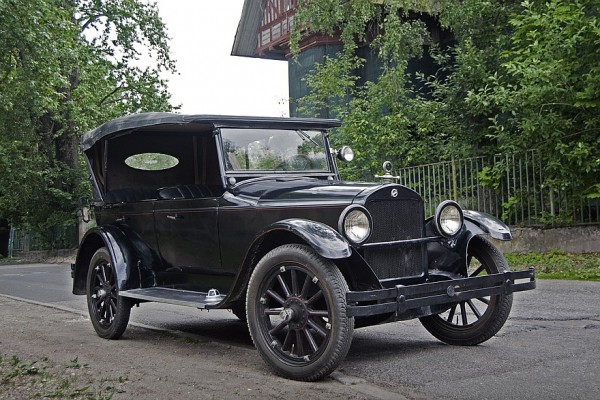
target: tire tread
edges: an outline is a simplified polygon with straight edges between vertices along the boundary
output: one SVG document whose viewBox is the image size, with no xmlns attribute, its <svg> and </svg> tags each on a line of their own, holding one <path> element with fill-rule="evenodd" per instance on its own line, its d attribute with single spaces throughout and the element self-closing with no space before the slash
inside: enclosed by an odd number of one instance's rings
<svg viewBox="0 0 600 400">
<path fill-rule="evenodd" d="M 269 260 L 282 254 L 301 254 L 307 258 L 307 262 L 314 266 L 319 266 L 320 272 L 324 275 L 327 282 L 336 282 L 332 287 L 334 300 L 340 305 L 340 316 L 346 316 L 346 294 L 348 287 L 344 277 L 335 264 L 322 258 L 308 246 L 300 244 L 288 244 L 276 248 L 271 251 L 258 263 L 249 281 L 246 307 L 249 311 L 250 302 L 254 301 L 251 288 L 257 288 L 260 283 L 255 281 L 260 278 L 260 272 L 268 264 L 263 260 Z M 249 322 L 250 331 L 253 342 L 263 360 L 279 375 L 284 377 L 302 381 L 316 381 L 321 379 L 333 372 L 345 357 L 349 350 L 351 345 L 354 327 L 354 319 L 341 317 L 339 322 L 342 335 L 342 340 L 334 341 L 330 359 L 313 371 L 290 371 L 275 365 L 267 353 L 260 350 L 261 344 L 255 336 L 260 334 L 254 334 Z"/>
<path fill-rule="evenodd" d="M 112 324 L 107 328 L 102 327 L 95 319 L 95 316 L 90 302 L 91 280 L 94 266 L 99 259 L 104 259 L 112 263 L 107 247 L 101 247 L 95 252 L 90 261 L 90 264 L 87 276 L 87 298 L 89 315 L 93 326 L 98 336 L 105 339 L 115 340 L 120 338 L 126 330 L 129 321 L 132 304 L 131 300 L 121 297 L 117 294 L 118 301 L 116 314 Z M 113 267 L 113 273 L 116 273 Z"/>
</svg>

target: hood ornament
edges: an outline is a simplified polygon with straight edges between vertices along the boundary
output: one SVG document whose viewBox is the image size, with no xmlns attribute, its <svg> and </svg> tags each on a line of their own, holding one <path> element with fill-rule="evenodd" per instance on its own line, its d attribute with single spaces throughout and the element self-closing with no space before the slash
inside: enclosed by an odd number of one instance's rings
<svg viewBox="0 0 600 400">
<path fill-rule="evenodd" d="M 400 176 L 394 176 L 391 174 L 392 170 L 392 164 L 390 161 L 386 161 L 383 163 L 384 175 L 375 175 L 375 178 L 381 178 L 385 184 L 394 183 L 395 183 L 396 180 L 400 178 Z"/>
</svg>

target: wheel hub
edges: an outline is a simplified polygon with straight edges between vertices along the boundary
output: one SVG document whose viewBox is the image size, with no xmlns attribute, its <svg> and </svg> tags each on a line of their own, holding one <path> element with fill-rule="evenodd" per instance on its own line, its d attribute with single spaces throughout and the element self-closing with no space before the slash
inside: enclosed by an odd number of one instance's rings
<svg viewBox="0 0 600 400">
<path fill-rule="evenodd" d="M 288 322 L 288 326 L 292 329 L 296 330 L 301 329 L 305 327 L 307 323 L 309 314 L 305 302 L 301 299 L 297 297 L 291 297 L 285 300 L 283 309 L 280 314 L 280 317 Z"/>
<path fill-rule="evenodd" d="M 281 319 L 285 321 L 291 321 L 294 317 L 294 312 L 292 308 L 284 308 L 279 314 Z"/>
</svg>

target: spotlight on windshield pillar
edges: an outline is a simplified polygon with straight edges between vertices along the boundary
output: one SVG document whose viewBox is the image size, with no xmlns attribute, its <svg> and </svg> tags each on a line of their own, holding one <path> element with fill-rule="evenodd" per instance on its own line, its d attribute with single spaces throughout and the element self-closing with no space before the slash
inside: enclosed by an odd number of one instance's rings
<svg viewBox="0 0 600 400">
<path fill-rule="evenodd" d="M 342 160 L 343 161 L 348 162 L 352 161 L 354 157 L 354 153 L 352 149 L 348 146 L 343 146 L 338 150 L 337 155 L 338 159 Z"/>
</svg>

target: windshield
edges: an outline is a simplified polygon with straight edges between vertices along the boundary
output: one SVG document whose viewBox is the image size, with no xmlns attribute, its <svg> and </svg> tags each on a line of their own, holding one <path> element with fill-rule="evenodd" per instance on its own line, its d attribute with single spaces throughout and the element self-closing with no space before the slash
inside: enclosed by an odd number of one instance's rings
<svg viewBox="0 0 600 400">
<path fill-rule="evenodd" d="M 321 131 L 299 130 L 257 129 L 225 129 L 221 130 L 223 142 L 226 168 L 229 171 L 304 171 L 329 172 L 324 145 L 323 135 Z"/>
</svg>

